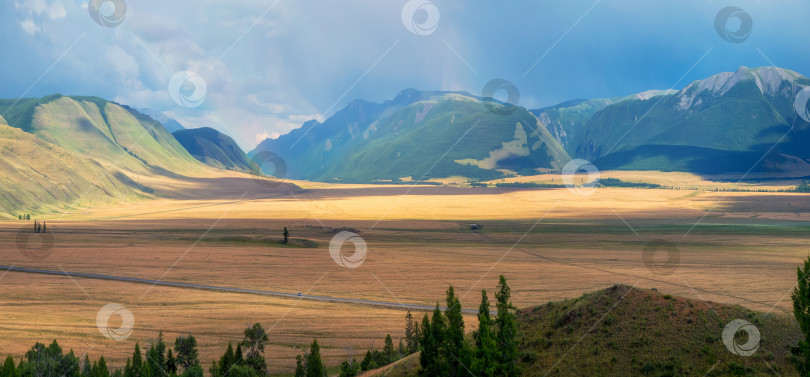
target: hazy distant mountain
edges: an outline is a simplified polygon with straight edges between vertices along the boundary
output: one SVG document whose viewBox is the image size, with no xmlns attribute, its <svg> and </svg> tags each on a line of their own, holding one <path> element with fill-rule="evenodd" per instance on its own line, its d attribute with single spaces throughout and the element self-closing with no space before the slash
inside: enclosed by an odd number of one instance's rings
<svg viewBox="0 0 810 377">
<path fill-rule="evenodd" d="M 810 79 L 790 70 L 772 67 L 754 68 L 741 67 L 735 72 L 725 72 L 690 84 L 678 92 L 642 99 L 630 99 L 611 104 L 594 113 L 564 144 L 567 151 L 572 155 L 594 161 L 604 169 L 672 170 L 715 173 L 748 171 L 772 146 L 777 145 L 753 171 L 810 173 L 810 151 L 807 147 L 810 140 L 810 125 L 797 115 L 794 109 L 794 98 L 805 86 L 810 85 Z"/>
<path fill-rule="evenodd" d="M 518 106 L 506 112 L 501 104 L 494 104 L 495 111 L 490 110 L 481 99 L 467 93 L 447 92 L 423 92 L 410 89 L 402 92 L 392 100 L 376 104 L 358 99 L 322 123 L 310 120 L 300 128 L 278 138 L 264 140 L 250 155 L 260 151 L 270 151 L 280 155 L 287 163 L 288 177 L 317 180 L 364 181 L 410 177 L 414 179 L 455 176 L 490 179 L 502 176 L 507 170 L 533 174 L 543 170 L 559 170 L 570 158 L 554 139 L 530 112 Z"/>
<path fill-rule="evenodd" d="M 567 101 L 557 105 L 539 109 L 530 110 L 541 122 L 564 148 L 567 147 L 570 141 L 579 139 L 584 130 L 585 123 L 597 112 L 613 104 L 629 100 L 646 100 L 657 96 L 676 93 L 676 90 L 651 90 L 646 92 L 624 97 L 617 97 L 586 100 L 582 99 Z M 571 154 L 571 150 L 565 149 Z"/>
<path fill-rule="evenodd" d="M 207 164 L 218 168 L 255 173 L 259 172 L 258 166 L 252 161 L 245 154 L 232 138 L 212 128 L 204 127 L 205 128 L 179 130 L 172 133 L 181 145 L 194 157 L 200 161 Z"/>
<path fill-rule="evenodd" d="M 173 132 L 186 129 L 183 125 L 176 120 L 167 116 L 163 113 L 159 111 L 151 109 L 138 109 L 139 112 L 145 114 L 161 123 L 165 127 L 168 132 Z"/>
</svg>

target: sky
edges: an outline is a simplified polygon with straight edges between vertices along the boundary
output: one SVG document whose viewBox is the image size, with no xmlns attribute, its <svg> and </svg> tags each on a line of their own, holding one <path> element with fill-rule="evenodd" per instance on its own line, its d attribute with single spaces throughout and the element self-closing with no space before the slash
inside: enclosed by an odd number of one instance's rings
<svg viewBox="0 0 810 377">
<path fill-rule="evenodd" d="M 189 128 L 212 127 L 232 136 L 242 148 L 249 152 L 264 138 L 285 134 L 310 119 L 324 120 L 358 97 L 375 103 L 390 99 L 404 89 L 467 91 L 478 96 L 489 81 L 500 78 L 513 84 L 520 92 L 519 105 L 535 109 L 573 99 L 624 96 L 652 89 L 680 89 L 691 82 L 743 66 L 754 67 L 776 65 L 810 76 L 810 50 L 806 42 L 810 32 L 810 3 L 805 0 L 729 1 L 707 0 L 524 0 L 520 1 L 432 0 L 11 0 L 0 2 L 0 48 L 3 52 L 1 98 L 39 97 L 55 93 L 97 96 L 141 109 L 148 108 L 163 112 Z M 720 12 L 730 6 L 737 7 L 733 12 Z"/>
</svg>

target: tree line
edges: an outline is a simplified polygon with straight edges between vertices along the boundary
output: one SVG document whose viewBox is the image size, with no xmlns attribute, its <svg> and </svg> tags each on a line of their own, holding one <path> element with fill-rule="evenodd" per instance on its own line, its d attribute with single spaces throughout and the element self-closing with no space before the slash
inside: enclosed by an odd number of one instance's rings
<svg viewBox="0 0 810 377">
<path fill-rule="evenodd" d="M 438 301 L 432 313 L 424 315 L 421 324 L 408 312 L 405 317 L 405 337 L 396 347 L 390 334 L 386 336 L 382 350 L 369 349 L 360 364 L 353 358 L 342 363 L 339 371 L 341 377 L 352 377 L 361 372 L 384 366 L 420 351 L 421 376 L 457 376 L 473 374 L 477 376 L 515 376 L 520 373 L 516 365 L 518 341 L 514 307 L 510 300 L 511 294 L 505 278 L 501 276 L 495 296 L 497 316 L 492 318 L 487 293 L 483 291 L 478 315 L 479 327 L 470 337 L 465 336 L 461 304 L 452 285 L 447 290 L 445 311 L 440 310 Z M 144 353 L 138 342 L 123 369 L 110 370 L 103 356 L 92 362 L 87 354 L 82 360 L 71 350 L 65 354 L 55 339 L 49 346 L 38 342 L 16 364 L 12 356 L 8 356 L 0 369 L 0 377 L 203 377 L 204 373 L 197 347 L 197 339 L 192 335 L 178 336 L 171 347 L 165 340 L 162 331 Z M 210 377 L 265 377 L 268 373 L 264 352 L 269 336 L 260 324 L 256 323 L 243 331 L 243 339 L 235 344 L 230 343 L 220 358 L 212 362 L 208 370 Z M 315 338 L 309 348 L 296 357 L 295 377 L 324 377 L 328 374 L 322 361 L 318 342 Z"/>
</svg>

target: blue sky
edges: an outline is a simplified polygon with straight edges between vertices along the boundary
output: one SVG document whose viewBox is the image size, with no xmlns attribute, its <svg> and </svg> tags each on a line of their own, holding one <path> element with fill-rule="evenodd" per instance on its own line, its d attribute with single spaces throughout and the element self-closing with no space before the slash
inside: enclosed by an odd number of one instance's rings
<svg viewBox="0 0 810 377">
<path fill-rule="evenodd" d="M 434 6 L 439 22 L 418 34 L 408 30 L 401 15 L 408 0 L 219 0 L 128 0 L 123 22 L 115 27 L 102 27 L 90 16 L 88 0 L 11 0 L 0 3 L 0 48 L 4 53 L 0 98 L 43 96 L 54 93 L 101 96 L 138 108 L 150 108 L 165 112 L 190 128 L 209 126 L 230 134 L 248 151 L 265 137 L 283 134 L 310 119 L 324 119 L 358 97 L 377 102 L 389 99 L 405 88 L 428 90 L 464 90 L 478 95 L 489 80 L 499 77 L 510 81 L 521 91 L 520 105 L 534 109 L 571 99 L 623 96 L 651 89 L 681 88 L 692 81 L 739 67 L 775 65 L 810 75 L 810 50 L 805 42 L 810 34 L 810 3 L 803 0 L 736 1 L 624 0 L 457 1 L 445 0 L 421 0 L 421 10 L 414 13 L 416 25 L 436 21 L 424 10 Z M 715 29 L 715 15 L 726 6 L 738 6 L 754 20 L 749 38 L 740 44 L 724 41 Z M 183 107 L 171 98 L 169 82 L 181 71 L 193 72 L 206 83 L 205 98 L 198 107 Z M 102 13 L 112 10 L 111 3 L 102 5 Z M 728 26 L 732 31 L 738 26 L 732 18 Z"/>
</svg>

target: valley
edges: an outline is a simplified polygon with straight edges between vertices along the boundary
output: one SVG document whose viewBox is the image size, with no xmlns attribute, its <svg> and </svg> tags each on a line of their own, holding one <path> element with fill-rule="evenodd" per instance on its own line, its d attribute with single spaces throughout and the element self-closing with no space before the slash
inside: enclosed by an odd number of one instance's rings
<svg viewBox="0 0 810 377">
<path fill-rule="evenodd" d="M 731 304 L 784 316 L 791 312 L 789 292 L 795 283 L 795 268 L 806 255 L 809 207 L 801 194 L 778 192 L 715 192 L 724 185 L 683 173 L 644 173 L 657 182 L 672 182 L 701 190 L 599 188 L 590 196 L 578 196 L 566 189 L 533 189 L 382 185 L 351 185 L 296 182 L 294 192 L 266 194 L 266 186 L 240 173 L 224 172 L 222 177 L 211 177 L 213 189 L 204 197 L 149 199 L 107 207 L 99 204 L 73 212 L 36 215 L 46 221 L 54 245 L 44 258 L 32 259 L 19 251 L 15 239 L 28 222 L 13 220 L 0 222 L 0 245 L 4 251 L 4 264 L 19 267 L 87 273 L 351 299 L 358 299 L 431 306 L 441 298 L 449 283 L 455 286 L 465 309 L 476 309 L 480 289 L 494 290 L 498 275 L 508 275 L 515 306 L 525 308 L 574 297 L 617 284 L 657 290 L 699 302 Z M 327 365 L 336 366 L 351 349 L 357 359 L 373 344 L 378 348 L 386 334 L 402 339 L 405 312 L 397 309 L 292 298 L 270 297 L 8 271 L 1 273 L 5 290 L 0 317 L 8 335 L 0 343 L 0 352 L 19 357 L 33 339 L 46 342 L 56 338 L 64 348 L 107 357 L 109 366 L 122 367 L 136 341 L 146 345 L 162 330 L 169 338 L 191 332 L 197 336 L 202 360 L 213 360 L 229 342 L 238 341 L 241 329 L 258 320 L 268 331 L 267 361 L 271 374 L 289 373 L 300 350 L 317 336 Z M 131 309 L 137 324 L 126 341 L 112 342 L 99 335 L 94 320 L 99 307 L 112 301 Z M 368 254 L 359 268 L 344 268 L 330 258 L 329 243 L 337 229 L 353 228 L 368 246 Z M 677 261 L 664 253 L 645 256 L 648 246 L 662 240 L 676 246 Z M 633 172 L 604 172 L 602 177 L 613 176 L 632 181 Z M 281 245 L 281 229 L 290 229 L 291 244 Z M 754 189 L 779 187 L 770 182 L 745 186 Z M 484 230 L 470 231 L 471 221 L 485 224 Z M 475 329 L 475 317 L 467 314 L 468 327 Z"/>
</svg>

